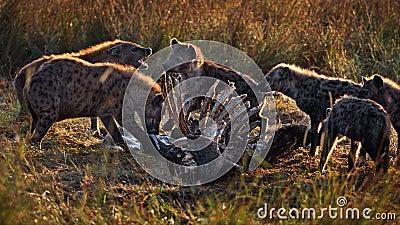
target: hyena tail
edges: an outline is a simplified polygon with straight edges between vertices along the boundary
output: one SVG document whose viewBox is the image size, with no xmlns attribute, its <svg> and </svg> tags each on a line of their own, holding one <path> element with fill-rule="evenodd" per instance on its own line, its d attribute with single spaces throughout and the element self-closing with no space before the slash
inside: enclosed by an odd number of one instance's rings
<svg viewBox="0 0 400 225">
<path fill-rule="evenodd" d="M 28 114 L 29 110 L 27 104 L 27 99 L 25 94 L 25 90 L 24 90 L 26 86 L 29 86 L 30 80 L 36 69 L 35 67 L 31 66 L 32 67 L 23 68 L 18 72 L 14 80 L 14 87 L 16 94 L 18 100 L 20 104 L 20 110 L 18 115 L 16 119 L 16 122 L 21 122 L 25 120 L 25 118 Z"/>
<path fill-rule="evenodd" d="M 390 127 L 386 126 L 383 126 L 379 134 L 380 140 L 378 151 L 376 157 L 375 162 L 377 166 L 376 171 L 378 172 L 381 168 L 385 172 L 387 172 L 389 165 L 389 156 L 390 136 Z"/>
<path fill-rule="evenodd" d="M 23 89 L 23 94 L 25 102 L 28 112 L 25 113 L 31 112 L 30 113 L 32 117 L 31 128 L 31 135 L 32 135 L 34 130 L 35 130 L 38 119 L 38 117 L 33 109 L 33 108 L 30 103 L 29 98 L 29 91 L 30 85 L 26 85 Z"/>
<path fill-rule="evenodd" d="M 24 96 L 24 88 L 26 80 L 26 71 L 23 69 L 17 73 L 17 74 L 14 80 L 14 87 L 16 95 L 21 107 L 19 114 L 17 118 L 17 121 L 20 122 L 23 118 L 24 113 L 27 111 L 23 112 Z"/>
</svg>

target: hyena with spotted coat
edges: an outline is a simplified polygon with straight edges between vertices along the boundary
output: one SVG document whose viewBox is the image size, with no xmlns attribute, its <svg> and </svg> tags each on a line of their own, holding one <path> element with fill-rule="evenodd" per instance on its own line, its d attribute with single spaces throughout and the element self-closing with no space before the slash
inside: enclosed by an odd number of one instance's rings
<svg viewBox="0 0 400 225">
<path fill-rule="evenodd" d="M 235 90 L 239 95 L 246 94 L 247 96 L 245 100 L 250 102 L 250 108 L 259 105 L 256 95 L 251 87 L 256 87 L 257 85 L 254 79 L 247 75 L 233 70 L 205 59 L 200 49 L 196 46 L 191 44 L 179 42 L 176 38 L 172 38 L 170 44 L 172 51 L 168 58 L 163 64 L 164 70 L 168 72 L 176 73 L 180 74 L 183 80 L 200 76 L 205 76 L 212 77 L 225 82 L 226 83 L 233 82 L 235 85 Z M 198 84 L 193 84 L 195 89 Z"/>
<path fill-rule="evenodd" d="M 396 132 L 398 136 L 397 153 L 397 158 L 396 165 L 400 166 L 400 119 L 400 86 L 391 80 L 383 77 L 379 75 L 375 74 L 369 79 L 362 77 L 363 86 L 360 92 L 359 97 L 366 98 L 373 100 L 382 105 L 387 112 L 390 116 L 391 123 Z"/>
<path fill-rule="evenodd" d="M 141 113 L 145 111 L 145 125 L 149 133 L 158 133 L 158 128 L 161 118 L 162 96 L 160 87 L 153 81 L 151 77 L 143 75 L 131 66 L 125 66 L 109 63 L 98 63 L 92 64 L 86 61 L 76 58 L 70 58 L 57 58 L 52 60 L 41 66 L 37 72 L 32 76 L 30 84 L 26 86 L 24 91 L 28 102 L 28 106 L 33 119 L 31 131 L 31 144 L 35 145 L 39 144 L 53 123 L 59 121 L 70 118 L 85 117 L 99 117 L 115 142 L 126 150 L 128 149 L 115 122 L 122 125 L 122 110 L 125 92 L 129 83 L 133 78 L 138 85 L 135 86 L 132 103 L 136 107 L 131 110 Z M 134 123 L 132 129 L 134 129 L 133 135 L 141 141 L 147 140 L 147 133 L 142 130 L 138 124 Z M 146 100 L 145 109 L 139 102 Z"/>
<path fill-rule="evenodd" d="M 326 117 L 326 109 L 332 106 L 332 103 L 337 99 L 345 95 L 355 96 L 359 93 L 361 86 L 349 80 L 337 78 L 332 78 L 317 74 L 316 72 L 300 68 L 296 66 L 283 63 L 277 65 L 267 73 L 266 78 L 272 91 L 280 92 L 294 100 L 299 108 L 304 112 L 309 115 L 311 122 L 311 131 L 315 134 L 317 134 L 319 125 Z M 311 143 L 310 155 L 315 155 L 316 148 L 318 144 L 318 135 L 314 135 L 316 137 Z M 261 83 L 258 87 L 262 88 L 266 84 Z"/>
<path fill-rule="evenodd" d="M 320 158 L 320 171 L 324 170 L 333 146 L 339 133 L 341 134 L 351 139 L 351 140 L 360 142 L 363 148 L 375 162 L 377 165 L 376 170 L 378 171 L 382 168 L 386 173 L 389 163 L 389 155 L 390 133 L 391 126 L 389 116 L 382 106 L 371 100 L 352 97 L 345 97 L 336 101 L 323 124 L 321 128 L 321 142 L 322 150 Z M 356 145 L 352 145 L 348 158 L 348 168 L 350 172 L 353 169 L 357 158 L 356 153 L 357 149 Z"/>
<path fill-rule="evenodd" d="M 79 58 L 92 63 L 101 62 L 107 62 L 133 66 L 137 69 L 142 64 L 143 60 L 151 54 L 151 48 L 145 48 L 135 43 L 116 39 L 113 41 L 107 41 L 79 51 L 80 52 L 67 53 L 59 55 L 42 56 L 38 59 L 31 62 L 18 71 L 14 80 L 14 86 L 17 98 L 20 103 L 21 108 L 16 120 L 17 122 L 21 122 L 25 119 L 29 112 L 27 105 L 27 100 L 24 96 L 23 91 L 26 84 L 30 82 L 31 77 L 41 65 L 55 58 L 67 58 L 72 57 Z M 98 129 L 97 124 L 97 119 L 92 117 L 91 124 L 91 128 L 94 132 Z"/>
</svg>

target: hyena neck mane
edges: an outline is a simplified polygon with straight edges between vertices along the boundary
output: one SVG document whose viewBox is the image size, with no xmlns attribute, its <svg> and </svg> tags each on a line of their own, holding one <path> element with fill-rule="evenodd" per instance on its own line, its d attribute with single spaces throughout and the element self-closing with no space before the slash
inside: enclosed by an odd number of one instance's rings
<svg viewBox="0 0 400 225">
<path fill-rule="evenodd" d="M 338 78 L 333 78 L 322 75 L 314 71 L 300 68 L 292 65 L 286 65 L 289 69 L 289 76 L 287 84 L 283 86 L 281 92 L 286 95 L 295 99 L 298 97 L 299 91 L 303 89 L 302 86 L 307 83 L 312 84 L 325 84 L 329 83 L 330 86 L 336 86 L 338 96 L 332 96 L 336 98 L 341 96 L 344 94 L 352 95 L 356 95 L 361 88 L 361 86 L 349 80 Z"/>
<path fill-rule="evenodd" d="M 395 110 L 397 111 L 397 104 L 392 104 L 395 102 L 400 102 L 400 87 L 398 84 L 391 80 L 387 78 L 383 78 L 383 83 L 382 90 L 385 90 L 376 97 L 378 97 L 377 102 L 381 104 L 385 107 L 388 112 L 391 112 Z M 393 106 L 396 105 L 396 107 L 390 107 Z"/>
<path fill-rule="evenodd" d="M 125 72 L 133 75 L 134 72 L 135 74 L 136 68 L 134 66 L 130 65 L 120 64 L 105 62 L 102 62 L 98 63 L 93 63 L 96 65 L 101 65 L 106 66 L 112 69 L 123 71 Z"/>
<path fill-rule="evenodd" d="M 281 92 L 287 96 L 292 98 L 294 99 L 298 99 L 299 95 L 299 91 L 303 89 L 302 86 L 306 83 L 318 83 L 322 80 L 327 78 L 326 77 L 322 75 L 320 75 L 314 71 L 303 69 L 294 65 L 292 65 L 284 64 L 282 67 L 286 66 L 289 70 L 288 71 L 289 73 L 287 77 L 287 82 L 283 85 L 280 86 L 281 90 L 276 90 L 280 92 Z"/>
<path fill-rule="evenodd" d="M 226 82 L 230 81 L 231 82 L 235 82 L 242 81 L 237 79 L 241 79 L 243 75 L 236 71 L 224 66 L 211 61 L 204 61 L 201 66 L 201 72 L 203 76 L 207 76 L 217 78 L 215 79 L 221 80 Z"/>
<path fill-rule="evenodd" d="M 245 75 L 241 74 L 238 72 L 222 65 L 220 65 L 214 62 L 206 60 L 197 60 L 192 62 L 195 67 L 194 67 L 190 70 L 189 70 L 184 73 L 182 73 L 188 77 L 206 76 L 211 77 L 212 77 L 225 82 L 235 82 L 239 81 L 240 77 Z"/>
<path fill-rule="evenodd" d="M 71 56 L 80 58 L 86 61 L 94 63 L 95 62 L 101 62 L 104 57 L 104 55 L 108 54 L 109 48 L 116 45 L 124 42 L 124 41 L 117 39 L 113 41 L 108 41 L 98 44 L 95 45 L 85 49 L 83 49 L 78 52 L 68 53 Z"/>
<path fill-rule="evenodd" d="M 384 84 L 383 82 L 383 87 L 384 89 L 393 90 L 391 91 L 396 92 L 396 95 L 394 96 L 400 96 L 400 86 L 395 82 L 387 78 L 383 78 Z M 396 99 L 396 100 L 400 100 L 400 99 Z"/>
</svg>

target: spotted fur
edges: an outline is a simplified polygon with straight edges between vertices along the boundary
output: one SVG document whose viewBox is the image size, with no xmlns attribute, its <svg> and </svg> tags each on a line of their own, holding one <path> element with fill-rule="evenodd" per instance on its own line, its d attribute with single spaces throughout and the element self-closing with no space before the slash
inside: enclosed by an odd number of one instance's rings
<svg viewBox="0 0 400 225">
<path fill-rule="evenodd" d="M 371 100 L 352 97 L 346 97 L 336 101 L 332 109 L 327 118 L 324 122 L 321 129 L 321 140 L 322 152 L 320 158 L 320 170 L 323 171 L 329 155 L 332 150 L 332 147 L 339 133 L 355 141 L 361 142 L 363 148 L 375 162 L 377 165 L 377 170 L 378 172 L 381 168 L 387 172 L 389 161 L 389 143 L 391 125 L 389 116 L 382 106 Z M 353 144 L 348 157 L 348 162 L 349 170 L 353 169 L 354 164 L 356 157 L 356 146 Z"/>
<path fill-rule="evenodd" d="M 387 111 L 390 116 L 390 119 L 393 126 L 399 137 L 400 131 L 400 86 L 393 81 L 387 78 L 385 78 L 379 75 L 375 74 L 369 79 L 363 77 L 363 86 L 360 92 L 359 97 L 366 98 L 373 100 L 380 104 Z M 397 166 L 400 166 L 400 138 L 398 138 L 397 153 Z"/>
<path fill-rule="evenodd" d="M 86 61 L 76 58 L 71 57 L 69 58 L 56 58 L 42 65 L 38 71 L 31 78 L 30 83 L 26 85 L 25 92 L 28 102 L 29 109 L 33 118 L 31 132 L 31 144 L 38 145 L 53 123 L 59 121 L 70 118 L 83 117 L 99 117 L 116 143 L 120 144 L 123 148 L 127 149 L 127 145 L 125 144 L 114 120 L 122 126 L 122 110 L 125 92 L 131 79 L 135 79 L 139 85 L 135 85 L 133 104 L 135 108 L 131 109 L 137 112 L 145 112 L 146 116 L 146 126 L 149 133 L 156 133 L 161 119 L 161 91 L 159 86 L 149 77 L 135 71 L 135 67 L 108 63 L 100 63 L 92 64 Z M 137 124 L 133 128 L 135 131 L 134 135 L 140 140 L 146 139 L 147 135 Z M 144 109 L 136 103 L 144 99 L 147 99 L 146 108 Z M 145 90 L 152 90 L 148 96 Z"/>
<path fill-rule="evenodd" d="M 357 96 L 357 95 L 361 88 L 361 86 L 349 80 L 337 78 L 332 78 L 317 74 L 316 72 L 300 68 L 294 65 L 289 65 L 284 63 L 280 63 L 267 73 L 266 78 L 268 82 L 271 90 L 280 92 L 294 100 L 299 108 L 310 116 L 311 124 L 311 131 L 315 134 L 317 133 L 319 125 L 326 117 L 326 109 L 332 106 L 333 102 L 337 99 L 345 95 Z M 312 143 L 310 153 L 314 155 L 318 142 L 317 138 Z M 266 84 L 260 84 L 261 87 Z"/>
<path fill-rule="evenodd" d="M 137 68 L 141 65 L 141 61 L 151 54 L 151 48 L 145 48 L 135 43 L 119 40 L 118 39 L 113 41 L 107 41 L 79 51 L 79 52 L 68 53 L 57 55 L 43 56 L 24 66 L 16 75 L 14 82 L 15 89 L 17 98 L 20 103 L 21 107 L 19 114 L 16 121 L 21 122 L 25 119 L 29 111 L 23 93 L 24 88 L 26 83 L 29 82 L 30 78 L 41 65 L 52 59 L 60 57 L 72 57 L 79 58 L 92 63 L 99 62 L 107 62 L 133 66 Z M 97 130 L 97 120 L 92 118 L 92 124 L 91 126 L 92 130 Z"/>
</svg>

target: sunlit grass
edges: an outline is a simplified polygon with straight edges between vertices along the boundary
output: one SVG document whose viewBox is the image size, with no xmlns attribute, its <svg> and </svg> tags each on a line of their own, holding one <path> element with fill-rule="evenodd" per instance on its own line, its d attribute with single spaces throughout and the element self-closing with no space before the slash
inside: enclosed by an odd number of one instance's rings
<svg viewBox="0 0 400 225">
<path fill-rule="evenodd" d="M 328 75 L 351 78 L 358 81 L 362 75 L 377 73 L 397 79 L 400 70 L 399 53 L 400 40 L 399 35 L 400 30 L 398 10 L 400 3 L 394 0 L 376 1 L 330 1 L 318 0 L 314 1 L 274 0 L 248 1 L 184 1 L 168 0 L 159 5 L 147 0 L 130 1 L 126 0 L 116 1 L 97 0 L 86 4 L 80 1 L 42 0 L 34 1 L 23 0 L 16 4 L 10 0 L 4 0 L 0 6 L 0 17 L 5 19 L 0 22 L 0 39 L 3 46 L 0 50 L 1 75 L 11 78 L 14 72 L 24 64 L 44 54 L 58 53 L 77 50 L 108 39 L 119 38 L 134 41 L 152 48 L 156 51 L 168 46 L 169 40 L 173 37 L 183 40 L 191 40 L 202 39 L 220 41 L 241 49 L 254 59 L 265 72 L 278 63 L 283 61 L 314 69 Z"/>
</svg>

